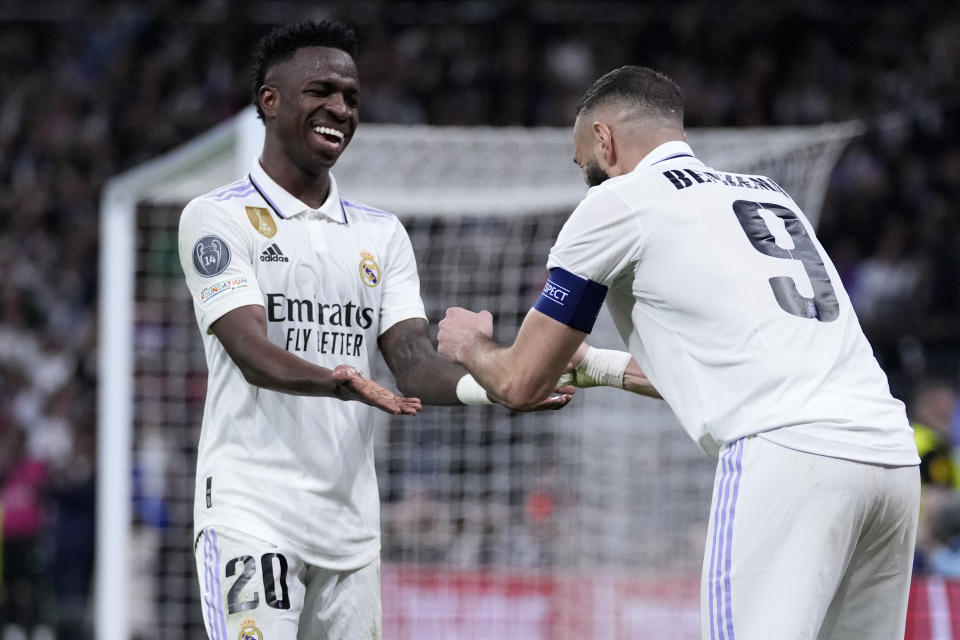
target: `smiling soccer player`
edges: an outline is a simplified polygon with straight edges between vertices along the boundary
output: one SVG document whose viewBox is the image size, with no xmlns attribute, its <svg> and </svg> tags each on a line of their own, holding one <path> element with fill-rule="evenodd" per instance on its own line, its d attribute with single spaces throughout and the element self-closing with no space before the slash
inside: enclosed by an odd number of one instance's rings
<svg viewBox="0 0 960 640">
<path fill-rule="evenodd" d="M 413 252 L 405 230 L 393 214 L 344 198 L 330 170 L 351 140 L 358 125 L 359 84 L 354 33 L 342 24 L 323 22 L 284 26 L 267 35 L 258 46 L 253 76 L 254 101 L 266 129 L 263 151 L 247 177 L 191 201 L 182 213 L 179 240 L 180 257 L 203 339 L 210 376 L 199 447 L 195 504 L 196 555 L 207 633 L 212 640 L 242 637 L 343 639 L 380 637 L 379 500 L 374 464 L 372 406 L 393 414 L 415 414 L 426 404 L 477 404 L 491 401 L 464 368 L 440 357 L 430 339 Z M 405 398 L 360 375 L 370 371 L 379 349 Z M 570 398 L 565 394 L 541 403 L 536 409 L 561 408 Z"/>
</svg>

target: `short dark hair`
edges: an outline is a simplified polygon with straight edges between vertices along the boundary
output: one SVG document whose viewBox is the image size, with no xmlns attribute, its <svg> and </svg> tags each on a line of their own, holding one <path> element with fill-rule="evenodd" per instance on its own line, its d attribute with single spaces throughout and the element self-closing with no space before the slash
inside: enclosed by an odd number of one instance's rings
<svg viewBox="0 0 960 640">
<path fill-rule="evenodd" d="M 358 47 L 356 34 L 350 26 L 339 22 L 323 20 L 319 22 L 310 21 L 276 27 L 261 39 L 256 46 L 251 70 L 252 98 L 260 120 L 265 119 L 258 98 L 260 88 L 264 83 L 265 77 L 270 68 L 293 57 L 298 49 L 309 47 L 327 47 L 342 50 L 355 59 Z"/>
<path fill-rule="evenodd" d="M 649 68 L 629 65 L 610 71 L 598 79 L 587 91 L 578 103 L 576 112 L 577 116 L 598 106 L 612 102 L 619 101 L 639 107 L 652 115 L 664 116 L 677 119 L 682 125 L 683 117 L 683 105 L 681 93 L 678 85 L 666 75 Z"/>
</svg>

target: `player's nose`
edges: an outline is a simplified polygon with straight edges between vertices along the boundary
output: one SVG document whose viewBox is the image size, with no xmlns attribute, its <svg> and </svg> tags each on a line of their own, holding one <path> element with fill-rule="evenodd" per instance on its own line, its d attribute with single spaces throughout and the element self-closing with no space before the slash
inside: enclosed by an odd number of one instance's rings
<svg viewBox="0 0 960 640">
<path fill-rule="evenodd" d="M 344 121 L 349 119 L 353 108 L 347 104 L 342 94 L 337 91 L 329 96 L 324 105 L 325 110 L 330 114 L 339 120 Z"/>
</svg>

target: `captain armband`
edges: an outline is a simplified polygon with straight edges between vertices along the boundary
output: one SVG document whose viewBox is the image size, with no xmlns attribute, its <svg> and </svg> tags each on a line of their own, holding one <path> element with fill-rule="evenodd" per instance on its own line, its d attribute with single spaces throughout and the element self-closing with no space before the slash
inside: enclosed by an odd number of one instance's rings
<svg viewBox="0 0 960 640">
<path fill-rule="evenodd" d="M 606 286 L 576 275 L 556 266 L 549 271 L 548 279 L 534 308 L 561 323 L 583 332 L 590 333 L 595 323 L 607 291 Z"/>
</svg>

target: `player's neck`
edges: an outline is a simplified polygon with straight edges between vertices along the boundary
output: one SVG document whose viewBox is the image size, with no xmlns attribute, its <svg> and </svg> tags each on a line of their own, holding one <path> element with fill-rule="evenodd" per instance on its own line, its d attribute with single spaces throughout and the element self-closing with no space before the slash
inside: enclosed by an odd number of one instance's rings
<svg viewBox="0 0 960 640">
<path fill-rule="evenodd" d="M 673 141 L 686 142 L 686 137 L 683 131 L 671 130 L 654 130 L 637 136 L 625 144 L 621 145 L 618 160 L 618 175 L 628 173 L 634 170 L 641 161 L 655 149 L 663 144 Z"/>
<path fill-rule="evenodd" d="M 319 208 L 328 197 L 330 189 L 330 177 L 328 169 L 324 168 L 317 173 L 310 173 L 302 169 L 285 157 L 270 153 L 266 147 L 260 159 L 261 166 L 270 178 L 292 195 L 310 207 Z"/>
</svg>

